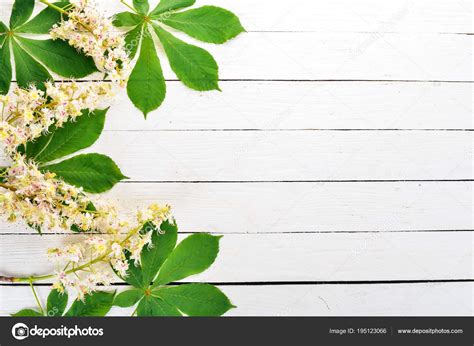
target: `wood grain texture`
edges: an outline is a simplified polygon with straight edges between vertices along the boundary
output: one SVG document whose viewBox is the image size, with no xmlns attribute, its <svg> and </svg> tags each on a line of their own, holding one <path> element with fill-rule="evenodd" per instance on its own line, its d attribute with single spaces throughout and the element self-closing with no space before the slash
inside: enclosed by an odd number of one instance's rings
<svg viewBox="0 0 474 346">
<path fill-rule="evenodd" d="M 221 286 L 220 289 L 224 291 L 238 308 L 230 311 L 226 316 L 374 316 L 470 316 L 473 312 L 472 305 L 465 304 L 472 298 L 473 283 L 426 283 L 424 284 L 340 285 L 310 285 L 260 286 Z M 0 308 L 0 316 L 16 312 L 23 308 L 36 306 L 29 287 L 0 287 L 0 300 L 2 304 Z M 115 307 L 109 314 L 113 316 L 130 316 L 133 310 Z M 49 287 L 37 287 L 38 295 L 41 301 L 45 301 L 49 292 Z M 120 287 L 110 287 L 119 291 L 125 289 Z"/>
<path fill-rule="evenodd" d="M 162 203 L 168 201 L 174 206 L 176 215 L 185 230 L 201 230 L 219 232 L 302 232 L 351 230 L 429 230 L 474 229 L 472 204 L 473 182 L 448 182 L 402 183 L 332 183 L 230 184 L 159 184 L 119 185 L 109 196 L 121 201 L 122 206 L 128 198 L 132 201 L 140 201 L 140 205 L 157 200 Z"/>
<path fill-rule="evenodd" d="M 203 273 L 189 278 L 185 281 L 202 282 L 287 282 L 299 281 L 422 280 L 474 279 L 472 261 L 473 236 L 468 232 L 448 232 L 446 233 L 425 233 L 323 234 L 253 234 L 227 235 L 222 238 L 218 260 L 210 269 Z M 84 235 L 58 235 L 36 236 L 35 235 L 0 235 L 0 259 L 3 274 L 24 276 L 48 274 L 55 271 L 55 265 L 47 260 L 46 252 L 48 248 L 60 246 L 85 239 Z"/>
<path fill-rule="evenodd" d="M 426 0 L 380 2 L 376 0 L 360 0 L 356 2 L 349 0 L 340 0 L 328 2 L 323 0 L 298 0 L 294 1 L 276 0 L 261 0 L 257 1 L 247 0 L 232 1 L 224 0 L 198 0 L 194 7 L 209 5 L 221 6 L 238 14 L 243 24 L 248 31 L 292 31 L 353 32 L 379 32 L 384 31 L 403 32 L 467 33 L 472 31 L 471 23 L 472 3 L 468 0 L 447 1 L 439 0 L 426 1 Z M 128 9 L 116 0 L 98 0 L 99 6 L 111 15 Z M 7 22 L 8 17 L 13 0 L 1 0 L 0 5 L 0 20 Z M 158 1 L 152 0 L 149 2 L 153 6 Z M 45 6 L 39 4 L 37 11 Z"/>
<path fill-rule="evenodd" d="M 270 32 L 250 32 L 235 39 L 222 46 L 200 43 L 186 37 L 178 32 L 177 36 L 206 49 L 213 55 L 219 65 L 219 76 L 221 80 L 301 80 L 305 81 L 318 80 L 360 80 L 455 81 L 473 82 L 473 73 L 471 67 L 474 35 L 413 34 L 395 33 L 376 34 L 370 33 Z M 166 79 L 172 80 L 176 79 L 164 55 L 162 47 L 158 46 L 158 53 L 162 60 L 163 73 Z"/>
<path fill-rule="evenodd" d="M 211 270 L 190 280 L 223 283 L 222 288 L 239 308 L 230 315 L 329 315 L 473 315 L 474 282 L 431 282 L 437 280 L 473 280 L 473 139 L 472 0 L 445 1 L 307 0 L 241 0 L 234 2 L 222 0 L 198 0 L 197 6 L 212 4 L 227 8 L 238 14 L 248 32 L 222 46 L 203 44 L 177 32 L 176 36 L 209 50 L 219 63 L 222 92 L 199 93 L 185 88 L 176 78 L 158 47 L 169 89 L 164 105 L 146 121 L 122 92 L 110 110 L 104 135 L 91 150 L 108 153 L 136 183 L 121 183 L 104 197 L 115 201 L 124 212 L 152 202 L 171 203 L 182 232 L 211 232 L 225 235 L 219 259 Z M 0 223 L 0 275 L 13 273 L 42 274 L 54 268 L 45 258 L 46 248 L 77 240 L 79 236 L 52 234 L 39 237 L 23 226 Z M 28 286 L 1 286 L 0 291 L 0 315 L 34 305 Z M 117 0 L 99 0 L 99 4 L 110 14 L 126 10 Z M 7 22 L 13 0 L 0 1 L 0 20 Z M 114 308 L 112 315 L 129 315 L 131 311 Z M 48 287 L 40 286 L 40 296 L 45 299 Z"/>
<path fill-rule="evenodd" d="M 145 120 L 143 116 L 127 98 L 125 91 L 119 93 L 109 112 L 106 124 L 106 130 L 142 130 L 146 131 L 219 130 L 227 129 L 238 130 L 258 129 L 263 130 L 281 130 L 372 129 L 474 129 L 472 113 L 472 99 L 474 84 L 468 83 L 416 83 L 382 82 L 255 82 L 224 81 L 219 84 L 224 92 L 210 92 L 200 93 L 189 89 L 179 82 L 169 82 L 166 100 L 162 106 Z"/>
<path fill-rule="evenodd" d="M 379 132 L 375 131 L 349 132 L 257 132 L 139 132 L 105 132 L 95 145 L 87 150 L 106 154 L 113 158 L 132 181 L 274 181 L 289 180 L 293 181 L 310 180 L 365 180 L 474 179 L 471 160 L 474 132 Z"/>
<path fill-rule="evenodd" d="M 173 211 L 182 232 L 209 232 L 230 234 L 321 232 L 364 232 L 474 230 L 472 204 L 473 182 L 398 182 L 394 183 L 227 183 L 216 184 L 206 183 L 120 184 L 102 198 L 116 203 L 125 214 L 151 203 L 168 203 L 173 206 Z M 1 233 L 35 233 L 22 224 L 14 225 L 3 222 L 0 228 Z"/>
</svg>

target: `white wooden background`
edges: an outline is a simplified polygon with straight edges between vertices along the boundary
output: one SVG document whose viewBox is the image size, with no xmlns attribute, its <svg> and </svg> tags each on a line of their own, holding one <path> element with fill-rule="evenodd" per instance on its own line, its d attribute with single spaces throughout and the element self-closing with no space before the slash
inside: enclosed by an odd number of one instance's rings
<svg viewBox="0 0 474 346">
<path fill-rule="evenodd" d="M 140 205 L 155 201 L 172 203 L 182 232 L 209 232 L 224 235 L 220 256 L 212 269 L 189 280 L 217 283 L 239 307 L 229 315 L 472 315 L 474 285 L 473 262 L 473 54 L 472 0 L 333 0 L 258 0 L 198 0 L 198 5 L 217 4 L 237 13 L 248 31 L 224 46 L 203 45 L 219 60 L 222 92 L 200 93 L 186 89 L 172 73 L 165 59 L 162 64 L 169 82 L 166 103 L 145 122 L 123 94 L 109 112 L 106 131 L 92 150 L 113 156 L 131 180 L 120 184 L 107 196 L 125 206 Z M 44 255 L 46 248 L 75 240 L 73 235 L 51 234 L 39 237 L 24 227 L 0 224 L 0 273 L 46 274 L 51 268 Z M 35 304 L 28 287 L 16 285 L 0 286 L 0 313 L 5 314 Z M 125 10 L 117 0 L 99 0 L 109 13 Z M 13 0 L 0 0 L 0 19 L 6 20 Z M 131 311 L 114 309 L 112 314 L 125 315 Z M 38 286 L 43 299 L 49 287 Z"/>
</svg>

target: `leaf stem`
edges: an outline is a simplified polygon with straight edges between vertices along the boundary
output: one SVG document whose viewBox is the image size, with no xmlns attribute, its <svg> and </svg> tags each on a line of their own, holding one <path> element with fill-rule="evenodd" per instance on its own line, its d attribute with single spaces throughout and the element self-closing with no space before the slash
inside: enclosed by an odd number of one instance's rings
<svg viewBox="0 0 474 346">
<path fill-rule="evenodd" d="M 68 16 L 68 13 L 64 9 L 57 6 L 53 4 L 46 0 L 38 0 L 42 3 L 58 11 L 63 14 Z"/>
<path fill-rule="evenodd" d="M 108 257 L 113 251 L 110 251 L 106 253 L 97 257 L 86 263 L 82 265 L 69 270 L 65 272 L 65 275 L 75 273 L 82 270 L 87 268 L 94 264 L 98 263 Z M 49 274 L 51 275 L 38 276 L 18 278 L 7 278 L 13 282 L 33 282 L 45 280 L 54 278 L 57 275 L 53 274 Z M 120 246 L 121 245 L 125 244 L 128 240 L 142 229 L 143 225 L 135 228 L 130 231 L 124 239 L 120 242 Z"/>
<path fill-rule="evenodd" d="M 33 293 L 35 299 L 39 309 L 42 315 L 44 315 L 44 311 L 40 302 L 36 293 L 36 291 L 31 280 L 30 281 L 29 283 Z"/>
<path fill-rule="evenodd" d="M 121 3 L 130 9 L 134 12 L 138 14 L 138 13 L 132 6 L 125 2 L 125 0 L 120 0 Z"/>
<path fill-rule="evenodd" d="M 61 13 L 66 16 L 72 20 L 76 21 L 77 23 L 83 27 L 88 31 L 92 33 L 93 33 L 93 30 L 87 25 L 83 23 L 79 20 L 70 15 L 69 12 L 68 12 L 62 8 L 53 4 L 46 0 L 39 0 L 40 2 Z"/>
</svg>

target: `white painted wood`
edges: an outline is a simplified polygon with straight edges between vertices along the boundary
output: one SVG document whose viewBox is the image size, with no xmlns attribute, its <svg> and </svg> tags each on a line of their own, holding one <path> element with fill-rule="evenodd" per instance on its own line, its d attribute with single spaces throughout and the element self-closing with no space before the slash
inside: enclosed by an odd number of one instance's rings
<svg viewBox="0 0 474 346">
<path fill-rule="evenodd" d="M 244 80 L 399 80 L 472 81 L 473 74 L 471 66 L 474 35 L 419 34 L 387 33 L 382 34 L 366 33 L 271 32 L 252 32 L 241 36 L 222 46 L 200 43 L 192 39 L 186 38 L 188 42 L 197 44 L 209 51 L 219 64 L 219 79 Z M 164 55 L 162 47 L 158 46 L 158 51 L 162 61 L 163 72 L 166 79 L 176 79 Z M 185 38 L 183 34 L 176 33 L 178 37 Z"/>
<path fill-rule="evenodd" d="M 157 202 L 171 204 L 181 232 L 255 233 L 369 231 L 392 231 L 474 229 L 472 203 L 472 198 L 474 183 L 470 182 L 417 182 L 407 183 L 304 183 L 190 184 L 120 184 L 102 198 L 110 200 L 120 206 L 125 214 L 138 207 Z M 2 222 L 0 227 L 1 233 L 32 233 L 25 225 L 15 226 Z"/>
<path fill-rule="evenodd" d="M 473 238 L 470 232 L 430 232 L 426 233 L 406 233 L 340 234 L 256 234 L 227 235 L 222 238 L 219 257 L 215 264 L 204 273 L 191 277 L 185 281 L 208 282 L 335 281 L 384 280 L 469 279 L 473 277 Z M 13 275 L 24 276 L 49 274 L 55 272 L 55 265 L 47 260 L 46 252 L 48 248 L 60 246 L 85 239 L 84 235 L 50 235 L 44 236 L 23 234 L 25 235 L 0 235 L 0 271 L 5 275 Z"/>
<path fill-rule="evenodd" d="M 473 181 L 453 182 L 236 183 L 247 180 L 343 180 L 472 179 L 472 132 L 460 131 L 279 131 L 283 130 L 360 129 L 473 129 L 472 104 L 473 82 L 472 61 L 472 22 L 472 1 L 416 0 L 407 1 L 345 0 L 326 1 L 242 0 L 236 1 L 208 0 L 197 3 L 223 6 L 238 14 L 249 32 L 223 46 L 204 45 L 181 34 L 176 35 L 209 50 L 219 62 L 222 92 L 199 93 L 187 89 L 174 80 L 168 83 L 167 102 L 145 122 L 122 93 L 110 111 L 105 134 L 93 149 L 111 155 L 134 181 L 237 181 L 233 183 L 166 183 L 120 184 L 107 195 L 124 209 L 153 202 L 171 203 L 182 231 L 225 233 L 220 256 L 214 267 L 191 280 L 225 282 L 473 279 L 473 232 L 444 232 L 445 230 L 474 230 Z M 473 282 L 377 285 L 222 286 L 238 307 L 231 315 L 473 315 Z M 21 271 L 25 274 L 48 272 L 51 267 L 45 260 L 45 249 L 80 236 L 53 235 L 35 236 L 23 226 L 0 224 L 0 275 Z M 26 286 L 0 287 L 0 313 L 13 312 L 33 302 Z M 12 0 L 1 0 L 0 19 L 7 22 Z M 99 1 L 111 13 L 125 9 L 115 0 Z M 166 78 L 176 80 L 160 48 Z M 199 131 L 195 130 L 238 130 L 259 129 L 264 131 Z M 462 81 L 456 84 L 418 81 Z M 44 300 L 47 287 L 39 287 Z M 124 315 L 123 310 L 113 310 L 114 315 Z"/>
<path fill-rule="evenodd" d="M 238 308 L 228 312 L 225 316 L 469 316 L 473 315 L 472 295 L 473 283 L 429 283 L 423 284 L 342 285 L 260 286 L 226 286 L 220 287 Z M 2 304 L 0 311 L 2 316 L 19 311 L 24 308 L 35 308 L 36 304 L 32 296 L 30 287 L 2 287 L 0 291 L 0 300 Z M 130 316 L 134 308 L 126 309 L 114 307 L 109 314 L 113 316 Z M 49 287 L 36 287 L 40 301 L 45 302 L 49 293 Z M 118 291 L 125 290 L 119 287 Z M 118 288 L 114 286 L 111 290 Z"/>
<path fill-rule="evenodd" d="M 220 83 L 223 92 L 208 92 L 200 93 L 189 89 L 179 82 L 169 82 L 167 96 L 163 105 L 145 120 L 141 112 L 135 108 L 126 95 L 125 90 L 118 94 L 107 119 L 106 130 L 152 130 L 156 131 L 173 130 L 230 129 L 266 129 L 271 130 L 294 129 L 473 129 L 472 100 L 474 84 L 466 83 L 329 82 L 313 82 L 309 83 L 289 82 L 224 82 Z"/>
<path fill-rule="evenodd" d="M 446 1 L 442 0 L 386 1 L 382 2 L 375 0 L 340 0 L 328 2 L 323 0 L 261 0 L 257 1 L 247 0 L 232 1 L 224 0 L 198 0 L 194 8 L 206 5 L 214 5 L 226 8 L 237 14 L 248 31 L 292 31 L 355 32 L 381 31 L 400 32 L 410 32 L 463 33 L 472 31 L 471 23 L 472 3 L 468 0 Z M 99 5 L 111 15 L 128 9 L 116 0 L 98 0 Z M 13 0 L 1 0 L 0 5 L 0 20 L 7 22 Z M 158 1 L 149 1 L 153 6 Z M 39 4 L 37 9 L 45 7 Z"/>
<path fill-rule="evenodd" d="M 316 180 L 381 180 L 392 179 L 399 180 L 422 179 L 473 179 L 472 156 L 474 132 L 387 132 L 373 131 L 327 132 L 304 131 L 272 132 L 237 131 L 233 132 L 140 132 L 104 132 L 97 143 L 87 151 L 103 153 L 113 158 L 132 181 L 247 181 Z"/>
</svg>

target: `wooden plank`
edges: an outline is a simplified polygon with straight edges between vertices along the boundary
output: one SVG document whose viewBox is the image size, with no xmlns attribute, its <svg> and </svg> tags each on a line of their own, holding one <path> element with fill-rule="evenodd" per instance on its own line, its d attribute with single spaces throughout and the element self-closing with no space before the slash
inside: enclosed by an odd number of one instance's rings
<svg viewBox="0 0 474 346">
<path fill-rule="evenodd" d="M 204 273 L 185 280 L 200 282 L 285 282 L 304 281 L 421 280 L 474 279 L 472 262 L 474 239 L 471 232 L 429 232 L 427 233 L 385 233 L 363 234 L 359 233 L 345 234 L 260 234 L 226 235 L 221 241 L 219 257 L 214 265 Z M 43 236 L 23 234 L 25 235 L 0 235 L 0 272 L 4 275 L 42 275 L 54 272 L 56 266 L 47 260 L 46 252 L 48 248 L 61 246 L 67 243 L 76 242 L 87 237 L 83 235 L 56 235 L 52 234 Z"/>
<path fill-rule="evenodd" d="M 173 206 L 173 210 L 182 232 L 260 233 L 303 232 L 342 232 L 434 230 L 474 229 L 472 205 L 473 182 L 402 182 L 398 183 L 291 183 L 185 184 L 120 184 L 102 198 L 116 203 L 124 214 L 130 213 L 137 207 L 156 202 L 161 203 L 168 203 Z M 3 222 L 0 227 L 2 233 L 24 233 L 33 231 L 22 225 L 11 225 Z"/>
<path fill-rule="evenodd" d="M 323 0 L 298 0 L 294 1 L 276 0 L 240 0 L 236 2 L 225 0 L 207 0 L 197 2 L 197 6 L 208 5 L 220 6 L 230 10 L 237 14 L 248 31 L 287 31 L 366 32 L 371 31 L 458 33 L 472 32 L 471 24 L 472 4 L 469 0 L 447 1 L 439 0 L 427 1 L 423 0 L 405 1 L 392 1 L 360 0 L 356 2 L 349 0 L 340 0 L 328 2 Z M 115 0 L 99 0 L 99 5 L 111 15 L 128 9 Z M 0 4 L 0 19 L 7 23 L 13 0 L 3 0 Z M 153 5 L 158 1 L 149 1 Z M 38 8 L 44 8 L 41 4 Z"/>
<path fill-rule="evenodd" d="M 347 80 L 468 81 L 474 81 L 471 65 L 474 36 L 470 35 L 421 34 L 387 33 L 382 34 L 366 33 L 268 32 L 254 32 L 245 34 L 223 46 L 193 42 L 210 51 L 220 65 L 220 80 Z M 165 79 L 176 79 L 159 46 L 159 54 L 162 58 Z M 176 35 L 192 43 L 192 39 L 186 38 L 183 33 Z"/>
<path fill-rule="evenodd" d="M 340 132 L 290 131 L 281 132 L 255 131 L 211 132 L 105 132 L 89 151 L 107 154 L 114 159 L 132 181 L 259 181 L 372 180 L 421 180 L 474 179 L 472 168 L 472 152 L 474 132 L 400 132 L 360 131 Z"/>
<path fill-rule="evenodd" d="M 347 82 L 310 82 L 306 83 L 292 82 L 224 82 L 220 83 L 223 92 L 210 92 L 200 93 L 187 88 L 179 82 L 169 82 L 167 97 L 162 107 L 145 120 L 143 116 L 128 99 L 125 91 L 120 92 L 110 110 L 105 130 L 185 130 L 258 129 L 275 130 L 300 129 L 473 129 L 472 112 L 472 98 L 474 83 L 447 83 Z"/>
<path fill-rule="evenodd" d="M 220 287 L 238 308 L 230 311 L 226 316 L 402 316 L 471 316 L 474 312 L 472 302 L 473 283 L 426 283 L 422 284 L 345 285 L 309 285 L 267 286 L 224 286 Z M 35 308 L 36 304 L 29 287 L 18 286 L 14 287 L 0 287 L 0 299 L 2 303 L 0 314 L 4 316 L 24 308 Z M 108 315 L 115 316 L 130 316 L 134 308 L 126 309 L 114 307 Z M 36 287 L 40 301 L 45 302 L 49 293 L 49 287 Z M 119 288 L 119 292 L 125 288 Z"/>
</svg>

